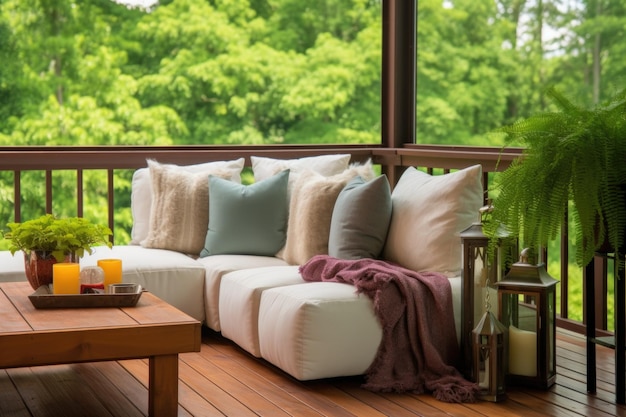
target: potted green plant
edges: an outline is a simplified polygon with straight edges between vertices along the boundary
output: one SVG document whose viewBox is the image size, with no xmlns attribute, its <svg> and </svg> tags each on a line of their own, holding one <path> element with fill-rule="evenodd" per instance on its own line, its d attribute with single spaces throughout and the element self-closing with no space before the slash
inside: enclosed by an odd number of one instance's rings
<svg viewBox="0 0 626 417">
<path fill-rule="evenodd" d="M 546 95 L 555 106 L 555 110 L 540 113 L 499 129 L 506 137 L 506 143 L 524 147 L 523 155 L 499 175 L 495 182 L 494 210 L 492 214 L 491 233 L 501 224 L 512 234 L 520 237 L 525 246 L 537 248 L 556 238 L 567 214 L 570 210 L 576 246 L 576 261 L 581 266 L 587 265 L 596 251 L 612 252 L 625 247 L 626 217 L 626 90 L 620 91 L 604 103 L 588 108 L 575 104 L 554 88 L 549 88 Z"/>
<path fill-rule="evenodd" d="M 9 230 L 4 234 L 4 238 L 10 241 L 9 249 L 13 255 L 20 250 L 24 252 L 26 274 L 32 287 L 36 289 L 41 285 L 46 285 L 52 282 L 52 264 L 57 262 L 70 261 L 76 262 L 86 252 L 91 254 L 93 246 L 100 244 L 112 247 L 109 237 L 112 233 L 111 229 L 106 226 L 91 223 L 88 219 L 76 217 L 58 218 L 51 214 L 47 214 L 38 218 L 19 223 L 7 223 Z"/>
</svg>

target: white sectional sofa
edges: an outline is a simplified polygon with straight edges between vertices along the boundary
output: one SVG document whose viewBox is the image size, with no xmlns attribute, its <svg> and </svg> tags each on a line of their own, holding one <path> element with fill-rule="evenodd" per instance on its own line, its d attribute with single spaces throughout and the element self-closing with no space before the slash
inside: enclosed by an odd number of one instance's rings
<svg viewBox="0 0 626 417">
<path fill-rule="evenodd" d="M 351 195 L 347 185 L 357 176 L 362 177 L 353 188 L 359 190 L 387 178 L 377 180 L 370 164 L 348 167 L 348 154 L 287 161 L 253 158 L 252 163 L 256 185 L 289 170 L 283 240 L 267 239 L 267 249 L 263 236 L 246 235 L 257 226 L 245 221 L 266 222 L 255 218 L 263 209 L 263 202 L 243 199 L 252 210 L 247 214 L 229 206 L 217 207 L 231 197 L 213 195 L 215 182 L 210 182 L 209 192 L 197 193 L 207 181 L 207 166 L 214 181 L 217 176 L 235 184 L 234 195 L 251 191 L 238 183 L 243 160 L 189 167 L 175 167 L 155 164 L 136 172 L 133 182 L 133 242 L 127 246 L 99 247 L 79 261 L 82 266 L 95 265 L 98 258 L 122 258 L 124 281 L 136 283 L 233 341 L 252 355 L 263 358 L 299 380 L 364 374 L 373 361 L 382 338 L 382 330 L 370 299 L 357 293 L 352 285 L 332 282 L 304 282 L 298 267 L 314 254 L 324 253 L 345 258 L 378 257 L 416 271 L 434 271 L 447 274 L 451 286 L 457 335 L 460 328 L 461 298 L 461 246 L 459 233 L 476 220 L 482 201 L 482 172 L 479 165 L 448 174 L 432 176 L 409 167 L 392 191 L 387 185 L 379 187 L 386 196 Z M 0 251 L 0 281 L 25 280 L 22 253 L 12 254 Z M 235 212 L 237 225 L 230 225 L 231 230 L 219 231 L 229 221 L 219 217 L 220 209 L 227 214 Z M 237 253 L 237 239 L 244 242 L 242 253 Z M 259 216 L 277 217 L 274 211 Z M 157 170 L 163 171 L 158 184 Z M 198 222 L 205 227 L 198 232 Z M 243 231 L 236 228 L 245 222 Z"/>
</svg>

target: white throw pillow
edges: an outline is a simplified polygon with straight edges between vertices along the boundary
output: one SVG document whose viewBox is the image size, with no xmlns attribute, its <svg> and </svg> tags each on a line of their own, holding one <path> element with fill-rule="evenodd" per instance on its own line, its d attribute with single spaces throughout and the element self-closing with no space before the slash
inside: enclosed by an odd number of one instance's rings
<svg viewBox="0 0 626 417">
<path fill-rule="evenodd" d="M 290 203 L 288 226 L 285 247 L 278 255 L 291 265 L 303 264 L 309 260 L 312 256 L 320 254 L 328 254 L 328 246 L 332 216 L 335 203 L 339 194 L 348 182 L 358 176 L 362 177 L 366 181 L 373 179 L 375 175 L 370 161 L 362 165 L 354 165 L 337 175 L 327 177 L 312 171 L 302 172 L 295 184 Z"/>
<path fill-rule="evenodd" d="M 254 175 L 256 182 L 267 178 L 287 169 L 290 169 L 290 175 L 307 170 L 313 171 L 319 174 L 326 176 L 336 175 L 347 169 L 351 156 L 348 154 L 334 154 L 292 159 L 278 159 L 263 157 L 251 156 L 251 162 Z"/>
<path fill-rule="evenodd" d="M 292 190 L 301 173 L 305 171 L 312 171 L 317 173 L 326 177 L 339 174 L 348 168 L 351 157 L 349 154 L 332 154 L 310 157 L 305 157 L 297 159 L 277 159 L 262 157 L 251 156 L 251 163 L 255 181 L 257 182 L 270 177 L 288 169 L 290 173 L 288 185 L 288 198 L 290 198 Z"/>
<path fill-rule="evenodd" d="M 149 229 L 152 197 L 152 187 L 149 168 L 140 168 L 134 172 L 132 180 L 131 195 L 131 210 L 133 218 L 133 225 L 131 233 L 131 240 L 130 244 L 137 245 L 147 237 Z M 241 174 L 245 161 L 245 157 L 240 159 L 229 161 L 217 161 L 200 164 L 180 166 L 176 165 L 169 165 L 173 169 L 177 169 L 188 172 L 209 172 L 215 169 L 226 170 L 230 172 L 229 179 L 234 182 L 241 183 Z"/>
<path fill-rule="evenodd" d="M 460 275 L 462 251 L 459 234 L 479 218 L 479 210 L 483 203 L 482 168 L 479 164 L 450 174 L 431 176 L 412 167 L 406 169 L 392 192 L 392 216 L 383 255 L 385 259 L 399 264 L 411 270 L 441 272 L 451 277 Z"/>
</svg>

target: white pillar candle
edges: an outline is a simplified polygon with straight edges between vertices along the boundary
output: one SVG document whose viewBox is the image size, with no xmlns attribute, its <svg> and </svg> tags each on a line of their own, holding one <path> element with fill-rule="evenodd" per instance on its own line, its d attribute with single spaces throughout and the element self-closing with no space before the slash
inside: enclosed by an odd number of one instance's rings
<svg viewBox="0 0 626 417">
<path fill-rule="evenodd" d="M 489 370 L 489 357 L 485 362 L 485 370 L 480 372 L 481 376 L 479 377 L 480 383 L 479 381 L 479 386 L 480 388 L 489 389 L 490 385 Z"/>
<path fill-rule="evenodd" d="M 517 375 L 533 377 L 537 376 L 537 333 L 519 329 L 511 325 L 509 328 L 509 373 Z"/>
</svg>

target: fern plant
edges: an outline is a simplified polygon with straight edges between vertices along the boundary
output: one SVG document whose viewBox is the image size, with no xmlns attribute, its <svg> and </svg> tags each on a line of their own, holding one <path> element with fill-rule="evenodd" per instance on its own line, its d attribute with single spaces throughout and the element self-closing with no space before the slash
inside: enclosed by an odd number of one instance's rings
<svg viewBox="0 0 626 417">
<path fill-rule="evenodd" d="M 579 266 L 587 265 L 597 250 L 612 252 L 615 248 L 623 248 L 626 232 L 626 90 L 622 90 L 605 103 L 589 108 L 585 108 L 576 104 L 552 87 L 546 94 L 556 107 L 556 111 L 543 112 L 499 129 L 506 137 L 506 144 L 516 144 L 524 147 L 523 157 L 516 160 L 504 171 L 500 173 L 495 185 L 497 190 L 494 205 L 492 228 L 499 224 L 505 225 L 511 234 L 519 236 L 524 245 L 534 247 L 543 246 L 557 237 L 568 210 L 571 210 L 576 244 L 576 260 Z M 609 243 L 611 248 L 606 248 L 605 242 Z"/>
</svg>

